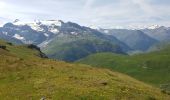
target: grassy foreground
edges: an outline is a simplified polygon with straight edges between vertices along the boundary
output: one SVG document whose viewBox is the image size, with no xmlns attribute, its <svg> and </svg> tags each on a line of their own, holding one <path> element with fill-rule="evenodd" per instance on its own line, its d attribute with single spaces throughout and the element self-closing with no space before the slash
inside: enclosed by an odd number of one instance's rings
<svg viewBox="0 0 170 100">
<path fill-rule="evenodd" d="M 43 58 L 38 57 L 40 52 L 34 49 L 30 49 L 25 46 L 14 46 L 4 42 L 0 41 L 0 45 L 6 46 L 6 49 L 0 48 L 0 99 L 5 100 L 38 100 L 42 98 L 46 98 L 46 100 L 169 100 L 170 96 L 162 93 L 159 89 L 153 87 L 145 84 L 130 77 L 126 75 L 121 74 L 117 72 L 114 72 L 106 69 L 94 68 L 87 65 L 75 64 L 71 64 L 63 62 L 50 60 Z"/>
<path fill-rule="evenodd" d="M 107 68 L 118 71 L 119 72 L 127 74 L 134 77 L 139 80 L 149 83 L 153 85 L 160 86 L 164 84 L 166 84 L 170 86 L 170 47 L 167 47 L 163 49 L 162 50 L 144 54 L 140 54 L 131 56 L 121 55 L 110 53 L 100 53 L 92 55 L 78 61 L 76 62 L 81 63 L 88 64 L 94 66 L 101 66 L 105 68 Z M 168 89 L 170 90 L 170 88 Z"/>
</svg>

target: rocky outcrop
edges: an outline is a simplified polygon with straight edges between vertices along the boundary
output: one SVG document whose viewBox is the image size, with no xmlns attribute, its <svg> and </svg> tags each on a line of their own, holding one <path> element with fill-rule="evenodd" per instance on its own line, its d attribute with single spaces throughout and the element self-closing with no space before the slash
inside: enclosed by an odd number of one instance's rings
<svg viewBox="0 0 170 100">
<path fill-rule="evenodd" d="M 49 58 L 46 56 L 47 55 L 43 53 L 40 49 L 40 48 L 35 45 L 31 44 L 30 44 L 26 46 L 28 47 L 27 48 L 39 51 L 39 52 L 38 56 L 42 58 Z"/>
<path fill-rule="evenodd" d="M 0 45 L 0 49 L 2 49 L 6 50 L 6 46 L 2 45 Z"/>
</svg>

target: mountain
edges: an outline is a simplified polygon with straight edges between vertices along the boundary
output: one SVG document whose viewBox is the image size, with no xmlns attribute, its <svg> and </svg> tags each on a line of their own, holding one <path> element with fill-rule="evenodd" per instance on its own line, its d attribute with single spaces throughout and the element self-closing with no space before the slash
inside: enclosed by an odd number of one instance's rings
<svg viewBox="0 0 170 100">
<path fill-rule="evenodd" d="M 25 100 L 29 99 L 38 100 L 36 99 L 59 100 L 63 99 L 66 100 L 78 100 L 82 99 L 89 100 L 89 99 L 96 100 L 102 99 L 105 100 L 116 99 L 121 100 L 128 99 L 135 100 L 140 98 L 142 100 L 169 100 L 170 96 L 163 92 L 159 89 L 143 83 L 132 78 L 126 75 L 116 72 L 111 71 L 107 69 L 94 68 L 90 66 L 86 65 L 76 64 L 71 64 L 63 62 L 51 60 L 46 58 L 42 58 L 38 56 L 40 53 L 39 49 L 35 46 L 31 45 L 17 46 L 0 40 L 0 92 L 1 90 L 0 97 L 3 100 L 11 100 L 16 99 L 16 100 L 20 99 Z"/>
<path fill-rule="evenodd" d="M 100 31 L 105 33 L 105 34 L 114 36 L 115 37 L 121 41 L 125 43 L 131 48 L 136 51 L 145 51 L 153 45 L 159 42 L 156 39 L 152 38 L 151 37 L 147 35 L 143 32 L 139 30 L 135 30 L 121 29 L 101 29 Z"/>
<path fill-rule="evenodd" d="M 47 46 L 43 47 L 42 46 L 42 51 L 47 54 L 49 55 L 49 57 L 55 58 L 62 57 L 58 59 L 68 61 L 74 61 L 86 56 L 92 53 L 101 52 L 111 52 L 120 53 L 125 51 L 130 50 L 130 48 L 122 42 L 115 38 L 115 37 L 107 35 L 103 35 L 105 34 L 99 32 L 96 30 L 91 29 L 87 27 L 83 27 L 75 23 L 68 22 L 68 23 L 63 24 L 59 30 L 60 30 L 60 34 L 59 34 L 51 40 L 45 41 L 45 42 L 41 44 L 45 45 L 44 44 Z M 103 45 L 105 44 L 110 44 L 108 45 Z M 103 48 L 105 48 L 107 49 L 101 49 Z M 64 54 L 64 56 L 62 55 L 60 54 Z M 108 49 L 106 48 L 110 48 L 111 49 Z M 112 48 L 114 47 L 115 49 Z"/>
<path fill-rule="evenodd" d="M 17 19 L 12 23 L 7 23 L 2 27 L 0 29 L 0 38 L 6 40 L 10 42 L 14 42 L 17 44 L 33 44 L 39 46 L 44 53 L 50 58 L 72 62 L 87 56 L 94 53 L 108 52 L 122 54 L 126 54 L 126 53 L 130 54 L 143 53 L 147 52 L 150 48 L 156 44 L 160 43 L 163 40 L 169 40 L 169 28 L 163 27 L 165 28 L 155 25 L 150 27 L 146 29 L 135 30 L 121 29 L 100 29 L 102 28 L 92 29 L 88 27 L 82 26 L 72 22 L 64 22 L 60 20 L 36 20 L 32 22 L 23 22 Z M 161 40 L 157 39 L 159 38 L 163 39 Z M 107 48 L 105 49 L 102 48 Z"/>
<path fill-rule="evenodd" d="M 148 30 L 152 29 L 155 29 L 161 27 L 160 25 L 154 24 L 152 25 L 129 25 L 129 26 L 125 28 L 126 27 L 120 29 L 123 29 L 136 30 L 150 29 Z"/>
<path fill-rule="evenodd" d="M 15 44 L 23 44 L 23 42 L 13 37 L 7 35 L 7 32 L 3 32 L 2 30 L 4 29 L 0 28 L 0 39 L 1 39 L 11 42 Z"/>
<path fill-rule="evenodd" d="M 5 34 L 10 37 L 12 37 L 21 41 L 26 44 L 33 44 L 37 45 L 41 43 L 47 39 L 46 34 L 45 36 L 46 31 L 42 32 L 40 32 L 31 28 L 32 27 L 26 24 L 22 25 L 15 25 L 12 23 L 8 23 L 4 25 L 2 29 L 3 32 L 8 34 Z"/>
<path fill-rule="evenodd" d="M 51 45 L 53 49 L 49 49 L 48 50 L 49 46 L 47 46 L 47 51 L 44 50 L 45 53 L 48 54 L 48 57 L 53 58 L 57 58 L 57 59 L 71 62 L 85 57 L 91 54 L 99 52 L 110 52 L 122 54 L 125 54 L 121 49 L 120 47 L 113 44 L 109 42 L 100 40 L 78 40 L 74 41 L 66 43 L 60 44 L 56 46 L 55 45 L 57 44 L 51 44 Z M 53 51 L 48 51 L 51 50 Z M 55 49 L 56 48 L 58 49 Z"/>
<path fill-rule="evenodd" d="M 127 74 L 135 78 L 150 84 L 157 85 L 155 86 L 161 87 L 165 85 L 166 89 L 168 89 L 169 92 L 170 90 L 170 83 L 169 85 L 170 79 L 170 57 L 170 45 L 167 46 L 158 51 L 156 51 L 144 54 L 132 55 L 134 56 L 121 55 L 110 53 L 100 53 L 91 55 L 76 62 L 80 63 L 87 64 L 98 67 L 99 66 L 110 69 Z"/>
<path fill-rule="evenodd" d="M 152 25 L 146 28 L 143 29 L 156 29 L 162 27 L 158 25 Z"/>
<path fill-rule="evenodd" d="M 66 23 L 60 20 L 55 20 L 37 21 L 24 23 L 16 19 L 13 23 L 9 23 L 5 24 L 2 28 L 2 33 L 7 33 L 6 36 L 11 37 L 19 40 L 26 44 L 34 44 L 40 47 L 43 52 L 48 56 L 52 58 L 61 60 L 70 61 L 74 61 L 86 56 L 92 53 L 103 52 L 112 52 L 119 53 L 127 51 L 131 49 L 124 43 L 120 41 L 116 38 L 114 36 L 110 36 L 102 33 L 98 31 L 87 27 L 81 26 L 75 23 L 70 22 L 66 22 Z M 84 52 L 79 51 L 77 50 L 84 49 Z M 109 49 L 101 49 L 105 47 L 107 48 L 111 48 Z M 93 41 L 93 45 L 87 45 L 92 43 Z M 102 46 L 104 45 L 102 44 L 110 44 L 108 45 Z M 77 47 L 81 47 L 82 48 L 77 48 Z M 97 42 L 94 41 L 99 41 Z"/>
<path fill-rule="evenodd" d="M 160 26 L 162 27 L 159 27 L 151 29 L 144 29 L 140 31 L 142 31 L 151 37 L 161 42 L 166 41 L 170 41 L 170 28 L 168 27 Z"/>
</svg>

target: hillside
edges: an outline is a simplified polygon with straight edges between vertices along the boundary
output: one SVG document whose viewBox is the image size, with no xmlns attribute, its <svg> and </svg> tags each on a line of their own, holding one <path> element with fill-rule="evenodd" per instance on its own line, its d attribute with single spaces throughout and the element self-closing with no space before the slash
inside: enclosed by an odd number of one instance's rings
<svg viewBox="0 0 170 100">
<path fill-rule="evenodd" d="M 148 83 L 151 84 L 158 86 L 166 85 L 169 91 L 170 83 L 169 85 L 170 81 L 170 47 L 169 47 L 162 49 L 162 50 L 149 53 L 136 55 L 130 56 L 121 55 L 109 53 L 100 53 L 92 55 L 89 56 L 76 62 L 80 63 L 87 64 L 95 66 L 102 66 L 105 68 L 107 68 L 115 70 L 120 72 L 125 73 L 135 78 Z"/>
<path fill-rule="evenodd" d="M 106 34 L 111 35 L 115 37 L 119 40 L 126 44 L 127 45 L 134 50 L 143 51 L 145 51 L 153 45 L 159 42 L 156 39 L 152 38 L 143 32 L 139 30 L 135 30 L 121 29 L 101 29 L 100 31 L 104 32 Z"/>
<path fill-rule="evenodd" d="M 4 29 L 0 27 L 0 39 L 7 40 L 5 41 L 11 42 L 15 44 L 23 44 L 23 42 L 13 37 L 11 37 L 7 35 L 6 36 L 7 32 L 3 32 L 2 30 Z"/>
<path fill-rule="evenodd" d="M 7 43 L 0 40 L 0 98 L 3 100 L 12 100 L 17 99 L 23 100 L 30 99 L 35 100 L 45 98 L 48 100 L 53 100 L 60 99 L 68 100 L 72 99 L 77 100 L 84 99 L 82 100 L 87 100 L 91 99 L 95 100 L 104 100 L 117 99 L 121 100 L 128 99 L 134 100 L 138 99 L 145 100 L 169 100 L 170 96 L 164 94 L 158 89 L 138 81 L 128 76 L 121 74 L 117 72 L 113 72 L 106 69 L 94 68 L 87 65 L 75 64 L 71 64 L 47 59 L 39 55 L 43 55 L 39 50 L 39 49 L 32 45 L 18 46 L 12 45 L 11 43 Z"/>
<path fill-rule="evenodd" d="M 72 62 L 85 57 L 89 55 L 94 53 L 105 52 L 109 52 L 121 54 L 125 54 L 122 49 L 118 46 L 114 44 L 107 41 L 102 40 L 98 39 L 84 39 L 76 40 L 71 42 L 67 42 L 61 43 L 62 42 L 58 40 L 60 39 L 56 39 L 55 41 L 56 43 L 53 42 L 51 45 L 51 43 L 46 47 L 42 51 L 49 55 L 47 56 L 50 58 L 58 59 L 59 60 L 63 60 L 68 62 Z"/>
<path fill-rule="evenodd" d="M 160 26 L 162 27 L 159 27 L 155 29 L 144 29 L 140 31 L 142 31 L 151 37 L 161 42 L 167 41 L 166 42 L 168 41 L 169 43 L 170 39 L 170 28 L 168 27 Z"/>
</svg>

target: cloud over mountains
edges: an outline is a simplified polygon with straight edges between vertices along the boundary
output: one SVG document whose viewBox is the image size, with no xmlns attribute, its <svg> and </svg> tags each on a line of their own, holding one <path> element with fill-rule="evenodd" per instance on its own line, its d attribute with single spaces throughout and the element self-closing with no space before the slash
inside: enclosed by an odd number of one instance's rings
<svg viewBox="0 0 170 100">
<path fill-rule="evenodd" d="M 1 0 L 0 3 L 0 16 L 3 18 L 0 18 L 0 22 L 5 21 L 11 21 L 17 18 L 18 18 L 22 20 L 26 20 L 43 19 L 43 20 L 50 19 L 61 19 L 67 21 L 73 21 L 79 23 L 83 25 L 93 25 L 101 27 L 126 26 L 124 27 L 131 25 L 143 25 L 158 24 L 168 26 L 170 25 L 168 22 L 170 21 L 170 1 L 168 0 L 114 0 L 62 0 L 48 0 L 48 2 L 45 0 L 31 0 L 27 1 L 19 0 Z M 2 19 L 4 18 L 8 19 L 6 20 Z"/>
</svg>

